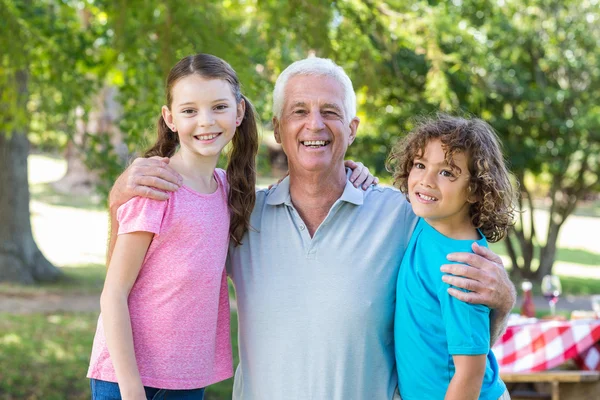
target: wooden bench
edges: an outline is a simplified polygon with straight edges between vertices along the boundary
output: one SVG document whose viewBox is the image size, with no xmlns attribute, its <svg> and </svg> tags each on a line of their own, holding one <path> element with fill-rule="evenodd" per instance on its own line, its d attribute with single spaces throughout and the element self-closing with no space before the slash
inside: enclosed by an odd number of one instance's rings
<svg viewBox="0 0 600 400">
<path fill-rule="evenodd" d="M 592 371 L 543 371 L 545 372 L 523 373 L 501 373 L 501 379 L 507 384 L 512 400 L 538 399 L 559 400 L 596 400 L 600 399 L 600 372 Z M 521 392 L 517 390 L 516 384 L 528 383 L 534 384 L 537 390 L 546 388 L 546 390 L 538 391 Z M 513 391 L 510 390 L 512 385 Z"/>
</svg>

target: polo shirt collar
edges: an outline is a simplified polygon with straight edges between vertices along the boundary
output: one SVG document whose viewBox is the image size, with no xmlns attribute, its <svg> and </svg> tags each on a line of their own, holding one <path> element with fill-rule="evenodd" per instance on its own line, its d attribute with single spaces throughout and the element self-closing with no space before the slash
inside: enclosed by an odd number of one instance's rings
<svg viewBox="0 0 600 400">
<path fill-rule="evenodd" d="M 267 204 L 272 205 L 278 205 L 285 204 L 291 206 L 292 204 L 290 193 L 290 189 L 289 176 L 288 176 L 272 189 L 267 199 Z M 362 205 L 364 201 L 364 191 L 360 188 L 356 188 L 349 180 L 350 174 L 353 172 L 347 168 L 347 178 L 344 190 L 339 200 L 358 205 Z"/>
</svg>

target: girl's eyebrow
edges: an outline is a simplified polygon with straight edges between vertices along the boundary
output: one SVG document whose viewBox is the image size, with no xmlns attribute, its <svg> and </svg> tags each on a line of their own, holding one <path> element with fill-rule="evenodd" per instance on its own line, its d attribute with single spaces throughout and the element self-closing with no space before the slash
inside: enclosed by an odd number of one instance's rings
<svg viewBox="0 0 600 400">
<path fill-rule="evenodd" d="M 178 103 L 178 107 L 188 106 L 190 105 L 194 105 L 197 103 L 191 102 L 187 102 L 179 104 Z M 229 101 L 229 99 L 227 98 L 222 98 L 214 100 L 213 99 L 212 103 L 222 102 L 225 101 Z"/>
</svg>

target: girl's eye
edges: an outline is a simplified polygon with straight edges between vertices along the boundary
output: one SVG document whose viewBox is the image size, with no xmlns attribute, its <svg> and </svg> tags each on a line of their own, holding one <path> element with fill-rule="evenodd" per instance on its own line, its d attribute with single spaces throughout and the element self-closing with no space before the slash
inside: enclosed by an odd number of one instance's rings
<svg viewBox="0 0 600 400">
<path fill-rule="evenodd" d="M 414 168 L 419 169 L 424 169 L 425 167 L 422 163 L 418 162 L 414 162 L 413 165 Z"/>
<path fill-rule="evenodd" d="M 228 108 L 228 106 L 224 104 L 220 104 L 215 107 L 216 110 L 224 110 Z"/>
<path fill-rule="evenodd" d="M 190 114 L 195 112 L 195 110 L 191 109 L 186 109 L 181 112 L 185 114 Z"/>
<path fill-rule="evenodd" d="M 445 177 L 452 178 L 454 177 L 454 174 L 451 172 L 447 170 L 442 170 L 440 173 L 441 175 Z"/>
</svg>

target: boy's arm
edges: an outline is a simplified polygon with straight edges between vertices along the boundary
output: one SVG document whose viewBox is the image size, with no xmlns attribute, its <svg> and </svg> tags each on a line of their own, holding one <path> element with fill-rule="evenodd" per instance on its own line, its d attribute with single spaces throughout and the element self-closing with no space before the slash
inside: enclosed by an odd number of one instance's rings
<svg viewBox="0 0 600 400">
<path fill-rule="evenodd" d="M 101 309 L 106 342 L 115 371 L 123 399 L 142 400 L 146 398 L 135 356 L 131 323 L 128 305 L 128 296 L 137 278 L 147 251 L 153 236 L 152 232 L 134 232 L 119 236 L 115 243 L 114 256 L 110 263 L 101 297 Z"/>
<path fill-rule="evenodd" d="M 487 358 L 486 355 L 476 355 L 472 356 L 458 355 L 452 355 L 455 366 L 455 373 L 446 392 L 445 400 L 475 400 L 479 399 L 482 384 L 485 371 Z"/>
<path fill-rule="evenodd" d="M 123 204 L 135 196 L 147 197 L 157 200 L 165 200 L 169 198 L 168 192 L 176 191 L 182 184 L 182 177 L 172 168 L 168 165 L 170 158 L 151 157 L 153 158 L 138 158 L 119 176 L 110 192 L 109 197 L 110 228 L 106 264 L 109 265 L 115 244 L 119 225 L 116 216 L 117 209 Z"/>
</svg>

